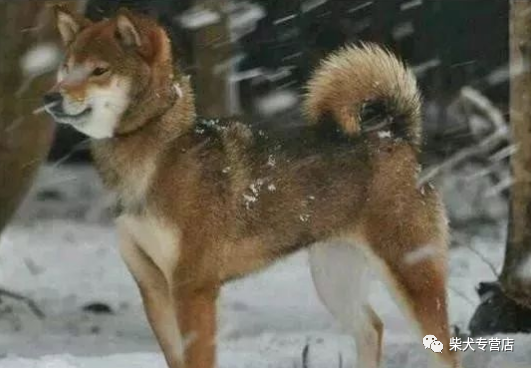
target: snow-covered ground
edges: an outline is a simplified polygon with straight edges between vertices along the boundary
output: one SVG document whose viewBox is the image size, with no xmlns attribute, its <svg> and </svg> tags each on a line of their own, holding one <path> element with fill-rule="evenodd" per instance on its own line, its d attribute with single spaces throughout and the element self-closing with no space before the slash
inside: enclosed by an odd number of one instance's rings
<svg viewBox="0 0 531 368">
<path fill-rule="evenodd" d="M 0 284 L 33 298 L 47 315 L 40 320 L 23 304 L 7 301 L 0 305 L 0 368 L 161 368 L 165 366 L 144 316 L 138 292 L 117 251 L 117 236 L 109 219 L 101 210 L 105 205 L 91 169 L 60 169 L 47 167 L 43 170 L 35 190 L 20 212 L 19 217 L 0 239 Z M 354 343 L 337 326 L 316 297 L 307 265 L 307 254 L 302 252 L 258 274 L 226 286 L 220 301 L 219 366 L 223 368 L 285 368 L 302 367 L 302 351 L 309 344 L 308 366 L 312 368 L 340 367 L 340 358 L 346 368 L 354 365 Z M 474 288 L 479 281 L 495 279 L 489 265 L 475 253 L 480 253 L 499 269 L 503 258 L 503 230 L 478 228 L 475 236 L 459 240 L 466 245 L 452 250 L 449 287 L 451 322 L 465 330 L 469 319 L 479 301 Z M 386 368 L 422 368 L 428 356 L 419 338 L 411 334 L 411 329 L 380 284 L 375 284 L 371 297 L 386 326 L 384 355 Z M 463 356 L 465 368 L 516 368 L 531 367 L 531 338 L 524 336 L 510 336 L 515 339 L 514 352 L 468 352 Z M 99 314 L 84 311 L 84 307 L 96 303 L 107 305 L 113 313 Z"/>
</svg>

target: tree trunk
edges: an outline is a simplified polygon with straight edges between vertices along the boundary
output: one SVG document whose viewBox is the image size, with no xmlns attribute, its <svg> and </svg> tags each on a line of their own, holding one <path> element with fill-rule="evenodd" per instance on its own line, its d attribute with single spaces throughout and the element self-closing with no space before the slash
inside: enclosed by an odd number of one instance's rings
<svg viewBox="0 0 531 368">
<path fill-rule="evenodd" d="M 511 167 L 513 175 L 514 183 L 511 189 L 510 214 L 505 261 L 501 277 L 502 286 L 506 294 L 518 302 L 531 308 L 531 67 L 531 1 L 525 0 L 512 0 L 511 5 L 510 38 L 510 58 L 511 70 L 510 109 L 512 132 L 515 143 L 518 147 L 518 151 L 511 157 Z"/>
<path fill-rule="evenodd" d="M 511 166 L 514 183 L 511 188 L 510 207 L 505 260 L 499 282 L 495 283 L 481 283 L 478 289 L 482 302 L 471 319 L 469 327 L 472 335 L 487 335 L 499 333 L 508 333 L 531 332 L 531 67 L 531 0 L 512 0 L 510 16 L 510 69 L 511 74 L 510 89 L 510 113 L 513 138 L 518 150 L 511 158 Z"/>
<path fill-rule="evenodd" d="M 200 115 L 206 117 L 222 117 L 232 114 L 229 110 L 230 102 L 229 83 L 228 79 L 230 75 L 231 41 L 228 19 L 225 12 L 227 5 L 227 0 L 194 0 L 194 9 L 215 13 L 220 17 L 219 21 L 198 28 L 193 31 L 194 85 L 196 92 L 196 106 Z"/>
<path fill-rule="evenodd" d="M 42 105 L 42 96 L 52 83 L 54 67 L 53 63 L 55 31 L 52 20 L 53 16 L 50 6 L 51 1 L 0 1 L 0 164 L 0 233 L 5 227 L 28 190 L 39 166 L 49 150 L 53 133 L 53 124 L 49 117 L 44 114 L 33 114 L 33 111 Z M 41 47 L 41 51 L 36 54 L 23 70 L 24 56 L 36 47 Z M 72 7 L 77 4 L 71 1 L 68 6 Z"/>
</svg>

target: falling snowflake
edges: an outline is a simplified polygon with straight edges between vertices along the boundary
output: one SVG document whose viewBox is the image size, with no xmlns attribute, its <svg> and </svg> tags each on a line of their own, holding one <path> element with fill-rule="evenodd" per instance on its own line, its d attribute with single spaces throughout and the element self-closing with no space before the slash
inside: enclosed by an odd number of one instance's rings
<svg viewBox="0 0 531 368">
<path fill-rule="evenodd" d="M 37 76 L 53 70 L 60 61 L 61 53 L 57 46 L 52 43 L 43 43 L 29 49 L 21 60 L 21 67 L 25 76 Z"/>
<path fill-rule="evenodd" d="M 290 14 L 290 15 L 277 19 L 273 22 L 275 26 L 276 25 L 277 25 L 294 20 L 296 18 L 296 14 Z"/>
<path fill-rule="evenodd" d="M 400 5 L 400 10 L 403 11 L 409 10 L 415 7 L 421 6 L 423 3 L 423 1 L 421 0 L 412 0 L 408 2 L 406 2 Z"/>
<path fill-rule="evenodd" d="M 404 262 L 409 265 L 413 265 L 422 262 L 426 260 L 432 259 L 440 256 L 440 252 L 437 247 L 431 245 L 427 245 L 417 249 L 406 254 L 404 258 Z"/>
<path fill-rule="evenodd" d="M 527 281 L 531 279 L 531 257 L 529 257 L 522 262 L 517 270 L 517 277 L 524 281 Z"/>
<path fill-rule="evenodd" d="M 258 109 L 263 115 L 270 116 L 286 111 L 294 107 L 298 101 L 298 97 L 296 93 L 286 90 L 281 91 L 273 92 L 265 96 L 258 99 L 257 104 Z M 285 71 L 286 74 L 291 72 Z"/>
<path fill-rule="evenodd" d="M 193 8 L 182 15 L 178 20 L 182 27 L 188 29 L 195 30 L 215 24 L 221 21 L 221 17 L 219 13 L 216 12 L 209 9 Z"/>
</svg>

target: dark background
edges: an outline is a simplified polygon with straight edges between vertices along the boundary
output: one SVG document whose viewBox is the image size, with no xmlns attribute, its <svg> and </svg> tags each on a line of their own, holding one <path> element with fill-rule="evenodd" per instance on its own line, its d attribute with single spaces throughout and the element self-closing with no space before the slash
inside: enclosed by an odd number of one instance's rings
<svg viewBox="0 0 531 368">
<path fill-rule="evenodd" d="M 289 67 L 290 74 L 273 81 L 259 76 L 241 81 L 239 87 L 239 105 L 244 119 L 261 120 L 271 118 L 261 115 L 256 109 L 256 99 L 272 91 L 287 89 L 298 92 L 319 60 L 328 53 L 349 42 L 372 41 L 385 45 L 398 53 L 416 72 L 426 101 L 434 102 L 439 107 L 429 118 L 430 128 L 426 137 L 432 151 L 446 151 L 463 144 L 463 134 L 456 135 L 449 126 L 446 108 L 464 85 L 469 85 L 479 90 L 505 112 L 508 98 L 508 0 L 374 0 L 331 0 L 323 1 L 283 0 L 257 0 L 234 3 L 249 3 L 261 6 L 265 15 L 257 22 L 254 30 L 235 40 L 234 48 L 245 56 L 236 67 L 240 71 L 251 70 L 259 67 L 272 72 Z M 176 47 L 184 57 L 180 59 L 182 66 L 192 75 L 196 72 L 192 50 L 191 31 L 182 28 L 177 20 L 193 5 L 191 0 L 89 0 L 86 13 L 89 18 L 95 20 L 110 16 L 119 8 L 124 6 L 157 17 L 169 31 Z M 55 160 L 68 156 L 74 160 L 85 160 L 89 157 L 86 149 L 78 144 L 82 138 L 72 130 L 61 127 L 50 157 Z M 444 148 L 438 149 L 438 143 L 444 142 Z"/>
</svg>

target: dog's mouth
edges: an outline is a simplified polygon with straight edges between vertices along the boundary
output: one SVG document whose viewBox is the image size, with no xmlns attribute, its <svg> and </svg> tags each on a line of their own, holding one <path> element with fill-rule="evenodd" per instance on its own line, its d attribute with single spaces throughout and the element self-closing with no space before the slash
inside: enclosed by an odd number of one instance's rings
<svg viewBox="0 0 531 368">
<path fill-rule="evenodd" d="M 76 114 L 68 114 L 64 112 L 57 111 L 53 111 L 52 113 L 55 118 L 60 121 L 66 121 L 70 122 L 81 119 L 81 118 L 85 117 L 91 113 L 92 111 L 92 107 L 87 107 L 87 108 L 80 112 Z"/>
</svg>

